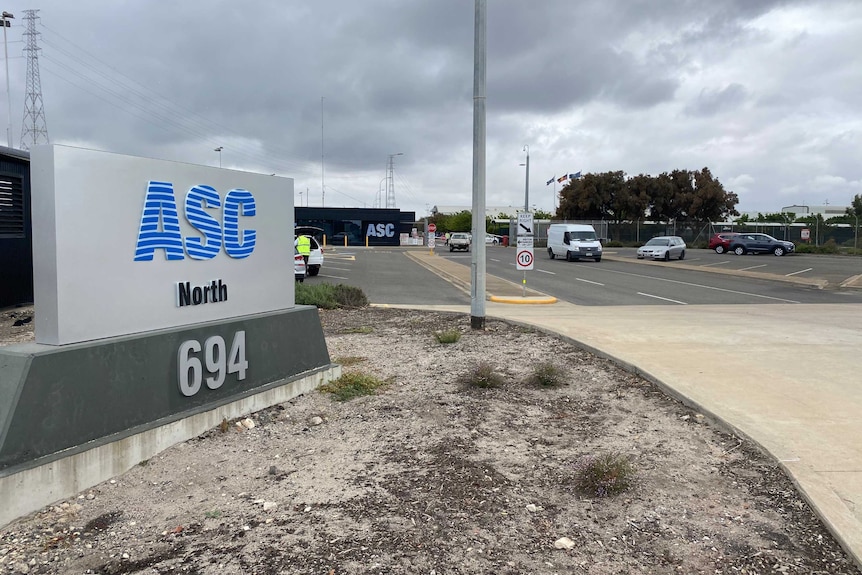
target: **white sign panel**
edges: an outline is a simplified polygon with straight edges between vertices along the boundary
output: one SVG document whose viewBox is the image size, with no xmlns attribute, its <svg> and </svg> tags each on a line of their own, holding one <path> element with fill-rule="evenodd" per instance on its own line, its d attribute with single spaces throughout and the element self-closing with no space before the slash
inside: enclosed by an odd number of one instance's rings
<svg viewBox="0 0 862 575">
<path fill-rule="evenodd" d="M 516 268 L 518 271 L 522 271 L 532 270 L 534 261 L 533 246 L 533 237 L 517 237 L 516 264 Z"/>
<path fill-rule="evenodd" d="M 58 345 L 173 327 L 294 307 L 293 236 L 293 179 L 53 145 L 35 147 L 31 152 L 35 316 L 36 342 Z"/>
<path fill-rule="evenodd" d="M 533 224 L 533 214 L 529 212 L 520 212 L 518 215 L 518 223 L 517 236 L 531 235 L 530 236 L 534 235 Z"/>
</svg>

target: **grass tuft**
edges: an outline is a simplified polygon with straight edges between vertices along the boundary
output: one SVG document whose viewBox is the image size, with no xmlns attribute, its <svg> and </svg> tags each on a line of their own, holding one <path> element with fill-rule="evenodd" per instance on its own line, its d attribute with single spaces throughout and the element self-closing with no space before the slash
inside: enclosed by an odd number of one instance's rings
<svg viewBox="0 0 862 575">
<path fill-rule="evenodd" d="M 623 454 L 609 452 L 596 455 L 590 455 L 580 458 L 574 465 L 574 484 L 577 491 L 585 495 L 602 498 L 611 496 L 627 490 L 632 486 L 634 478 L 634 468 L 629 458 Z"/>
<path fill-rule="evenodd" d="M 334 362 L 346 367 L 354 365 L 367 361 L 367 357 L 355 356 L 347 356 L 335 358 Z"/>
<path fill-rule="evenodd" d="M 375 329 L 371 326 L 358 326 L 356 327 L 351 327 L 343 329 L 340 333 L 347 334 L 371 334 Z"/>
<path fill-rule="evenodd" d="M 458 342 L 461 337 L 461 333 L 457 330 L 453 329 L 449 330 L 440 332 L 435 332 L 434 336 L 437 342 L 441 344 L 450 344 Z"/>
<path fill-rule="evenodd" d="M 504 382 L 503 376 L 496 371 L 491 365 L 485 362 L 479 362 L 466 373 L 461 376 L 460 382 L 468 387 L 489 388 L 494 388 L 502 386 Z"/>
<path fill-rule="evenodd" d="M 549 361 L 539 363 L 535 366 L 532 372 L 527 379 L 527 383 L 531 385 L 548 388 L 563 386 L 566 382 L 566 372 Z"/>
<path fill-rule="evenodd" d="M 375 394 L 376 390 L 387 383 L 371 375 L 358 372 L 348 372 L 343 374 L 338 378 L 333 380 L 319 387 L 320 391 L 331 394 L 338 401 L 347 401 L 357 397 Z"/>
</svg>

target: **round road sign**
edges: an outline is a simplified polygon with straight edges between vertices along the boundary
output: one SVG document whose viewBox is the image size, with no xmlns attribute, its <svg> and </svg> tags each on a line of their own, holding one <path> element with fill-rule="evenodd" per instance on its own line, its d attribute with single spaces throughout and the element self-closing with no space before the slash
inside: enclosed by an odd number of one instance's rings
<svg viewBox="0 0 862 575">
<path fill-rule="evenodd" d="M 533 262 L 533 254 L 531 250 L 524 250 L 517 253 L 517 260 L 520 267 L 524 268 L 532 266 Z"/>
<path fill-rule="evenodd" d="M 436 232 L 436 224 L 432 223 L 429 223 L 428 226 L 428 231 L 432 233 Z"/>
</svg>

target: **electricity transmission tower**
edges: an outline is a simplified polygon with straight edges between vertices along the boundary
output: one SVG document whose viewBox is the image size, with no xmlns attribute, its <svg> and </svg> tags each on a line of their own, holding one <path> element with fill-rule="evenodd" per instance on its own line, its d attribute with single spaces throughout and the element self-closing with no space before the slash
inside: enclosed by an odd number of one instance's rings
<svg viewBox="0 0 862 575">
<path fill-rule="evenodd" d="M 396 208 L 394 181 L 394 157 L 405 155 L 401 152 L 393 154 L 389 154 L 389 162 L 387 168 L 387 190 L 385 204 L 386 208 Z"/>
<path fill-rule="evenodd" d="M 21 149 L 28 150 L 31 146 L 49 142 L 43 105 L 38 57 L 38 37 L 40 33 L 36 31 L 36 23 L 38 10 L 24 10 L 26 27 L 24 34 L 26 40 L 24 50 L 27 58 L 25 106 L 20 145 Z"/>
</svg>

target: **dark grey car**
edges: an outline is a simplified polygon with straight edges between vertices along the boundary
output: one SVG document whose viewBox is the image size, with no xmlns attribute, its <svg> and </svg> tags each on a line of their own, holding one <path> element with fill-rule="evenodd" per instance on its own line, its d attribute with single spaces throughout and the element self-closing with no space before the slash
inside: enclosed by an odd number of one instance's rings
<svg viewBox="0 0 862 575">
<path fill-rule="evenodd" d="M 749 253 L 771 253 L 777 256 L 781 256 L 795 251 L 795 246 L 792 242 L 779 240 L 769 235 L 761 233 L 741 233 L 731 239 L 729 246 L 729 250 L 737 255 L 743 255 Z"/>
</svg>

